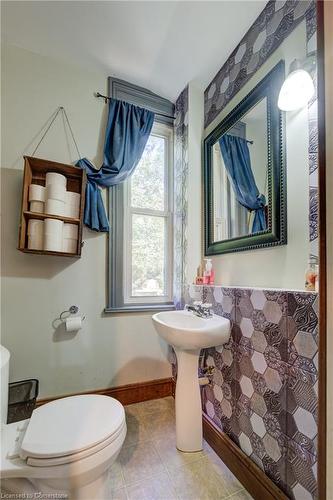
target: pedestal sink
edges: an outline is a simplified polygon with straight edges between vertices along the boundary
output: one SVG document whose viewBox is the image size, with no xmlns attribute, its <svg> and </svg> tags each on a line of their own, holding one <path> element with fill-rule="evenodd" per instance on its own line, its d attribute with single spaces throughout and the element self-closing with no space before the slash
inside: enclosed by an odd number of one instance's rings
<svg viewBox="0 0 333 500">
<path fill-rule="evenodd" d="M 181 311 L 173 311 L 159 312 L 152 317 L 155 328 L 159 335 L 174 348 L 177 358 L 178 367 L 176 389 L 176 435 L 177 447 L 180 451 L 193 452 L 202 450 L 202 418 L 201 401 L 198 374 L 198 362 L 201 349 L 221 345 L 228 342 L 230 335 L 230 320 L 216 315 L 206 318 L 197 316 L 192 312 L 183 310 Z"/>
</svg>

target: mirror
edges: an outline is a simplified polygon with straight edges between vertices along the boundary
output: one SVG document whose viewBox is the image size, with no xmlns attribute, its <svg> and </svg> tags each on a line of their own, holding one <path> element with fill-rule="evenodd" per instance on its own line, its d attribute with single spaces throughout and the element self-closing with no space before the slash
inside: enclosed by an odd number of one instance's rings
<svg viewBox="0 0 333 500">
<path fill-rule="evenodd" d="M 268 177 L 267 136 L 267 99 L 263 98 L 251 109 L 233 126 L 221 136 L 213 146 L 212 168 L 213 172 L 213 241 L 220 241 L 243 236 L 267 229 L 268 225 L 267 217 Z M 258 206 L 258 210 L 253 209 Z"/>
<path fill-rule="evenodd" d="M 284 64 L 282 60 L 266 76 L 231 112 L 213 131 L 206 139 L 204 143 L 205 220 L 206 255 L 250 249 L 286 243 L 285 205 L 284 130 L 281 112 L 277 106 L 278 93 L 284 78 Z"/>
</svg>

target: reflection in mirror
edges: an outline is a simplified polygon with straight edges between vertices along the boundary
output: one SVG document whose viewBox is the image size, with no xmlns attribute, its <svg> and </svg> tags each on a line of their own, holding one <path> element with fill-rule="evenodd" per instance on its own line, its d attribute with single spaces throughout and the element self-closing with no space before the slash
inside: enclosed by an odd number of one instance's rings
<svg viewBox="0 0 333 500">
<path fill-rule="evenodd" d="M 221 241 L 257 233 L 268 229 L 267 217 L 268 213 L 267 205 L 268 191 L 267 118 L 267 98 L 265 97 L 258 102 L 216 141 L 212 148 L 213 204 L 213 241 Z"/>
</svg>

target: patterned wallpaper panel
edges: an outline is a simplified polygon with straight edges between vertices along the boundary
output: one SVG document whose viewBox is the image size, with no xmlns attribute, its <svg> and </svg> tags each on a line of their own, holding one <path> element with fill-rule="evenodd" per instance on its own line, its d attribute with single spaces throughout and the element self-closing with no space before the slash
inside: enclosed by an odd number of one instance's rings
<svg viewBox="0 0 333 500">
<path fill-rule="evenodd" d="M 307 49 L 308 54 L 316 52 L 316 4 L 314 0 L 269 0 L 266 6 L 204 92 L 204 104 L 205 128 L 209 125 L 237 93 L 296 27 L 304 18 L 306 23 Z M 317 91 L 308 106 L 309 128 L 309 246 L 309 256 L 318 257 L 319 250 L 318 245 L 319 230 L 318 217 L 319 213 L 318 196 L 318 130 L 317 107 Z M 316 87 L 316 71 L 312 76 Z"/>
<path fill-rule="evenodd" d="M 188 182 L 188 105 L 189 99 L 187 86 L 181 93 L 176 102 L 175 108 L 174 139 L 175 143 L 174 148 L 174 302 L 177 308 L 183 308 L 182 286 L 185 281 L 187 238 L 186 232 L 187 230 L 187 202 L 188 196 L 187 192 Z"/>
<path fill-rule="evenodd" d="M 309 103 L 308 108 L 309 138 L 309 148 L 308 152 L 309 160 L 309 230 L 310 252 L 310 256 L 318 257 L 319 251 L 318 245 L 319 231 L 319 225 L 318 218 L 319 214 L 318 185 L 318 127 L 317 94 L 317 71 L 312 75 L 316 91 L 314 96 Z M 307 55 L 316 53 L 316 17 L 315 4 L 308 12 L 306 19 L 307 49 Z"/>
<path fill-rule="evenodd" d="M 303 19 L 313 7 L 315 1 L 309 0 L 269 0 L 266 6 L 214 78 L 205 91 L 204 97 L 205 115 L 205 128 L 209 125 L 236 94 Z"/>
<path fill-rule="evenodd" d="M 202 388 L 203 411 L 291 498 L 296 500 L 317 499 L 316 465 L 317 461 L 317 422 L 318 400 L 317 388 L 318 370 L 318 295 L 313 292 L 272 291 L 263 289 L 226 288 L 219 286 L 192 286 L 186 288 L 186 302 L 200 299 L 213 304 L 214 313 L 230 318 L 232 325 L 231 339 L 227 345 L 202 351 L 204 366 L 215 366 L 210 385 Z"/>
</svg>

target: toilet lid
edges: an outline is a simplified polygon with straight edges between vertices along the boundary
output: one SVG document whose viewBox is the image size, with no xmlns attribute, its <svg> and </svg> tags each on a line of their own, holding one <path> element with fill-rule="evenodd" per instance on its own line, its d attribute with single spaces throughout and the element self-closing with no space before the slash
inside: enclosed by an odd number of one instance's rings
<svg viewBox="0 0 333 500">
<path fill-rule="evenodd" d="M 125 414 L 123 406 L 116 400 L 108 396 L 96 395 L 80 395 L 59 399 L 44 405 L 34 411 L 31 418 L 21 445 L 21 458 L 33 457 L 38 458 L 46 458 L 59 457 L 74 454 L 95 446 L 108 439 L 121 428 L 125 420 Z"/>
</svg>

